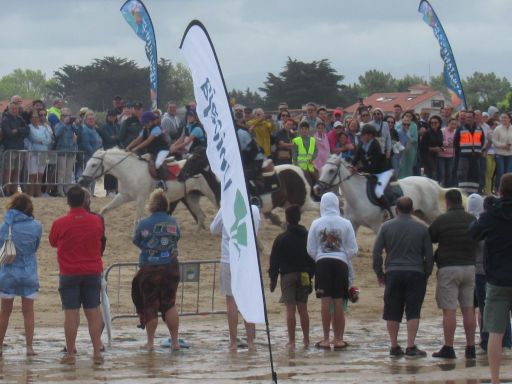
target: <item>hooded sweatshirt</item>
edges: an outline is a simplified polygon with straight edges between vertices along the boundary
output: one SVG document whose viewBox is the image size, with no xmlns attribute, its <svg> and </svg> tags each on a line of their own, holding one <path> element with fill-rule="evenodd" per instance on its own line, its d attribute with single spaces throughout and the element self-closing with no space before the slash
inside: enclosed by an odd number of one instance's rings
<svg viewBox="0 0 512 384">
<path fill-rule="evenodd" d="M 487 253 L 485 259 L 485 271 L 488 283 L 498 286 L 512 287 L 512 202 L 512 197 L 504 197 L 490 202 L 487 208 L 470 227 L 470 234 L 476 241 L 485 240 L 485 246 Z"/>
<path fill-rule="evenodd" d="M 351 265 L 351 259 L 358 253 L 358 248 L 353 227 L 349 220 L 345 219 L 340 216 L 339 201 L 336 195 L 332 192 L 328 192 L 322 196 L 320 207 L 321 218 L 314 220 L 309 230 L 307 244 L 307 252 L 317 263 L 319 259 L 328 258 L 332 258 L 344 261 L 347 265 Z"/>
</svg>

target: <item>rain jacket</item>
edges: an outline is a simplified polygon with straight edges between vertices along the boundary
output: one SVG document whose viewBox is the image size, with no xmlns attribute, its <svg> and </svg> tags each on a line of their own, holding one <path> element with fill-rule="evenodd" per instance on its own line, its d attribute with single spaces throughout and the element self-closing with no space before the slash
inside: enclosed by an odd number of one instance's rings
<svg viewBox="0 0 512 384">
<path fill-rule="evenodd" d="M 351 265 L 351 259 L 358 253 L 358 248 L 353 228 L 350 221 L 340 216 L 339 203 L 337 196 L 330 192 L 322 196 L 320 207 L 321 218 L 314 220 L 309 230 L 307 242 L 307 252 L 316 262 L 323 258 L 332 258 L 344 261 L 347 265 Z"/>
<path fill-rule="evenodd" d="M 12 264 L 6 265 L 0 267 L 0 292 L 11 295 L 26 297 L 38 292 L 39 286 L 37 267 L 36 252 L 39 246 L 42 232 L 42 227 L 40 223 L 32 217 L 28 216 L 20 211 L 13 209 L 9 209 L 5 214 L 4 221 L 0 226 L 0 244 L 3 244 L 8 235 L 8 225 L 11 226 L 12 237 L 16 250 L 16 256 L 15 260 Z"/>
</svg>

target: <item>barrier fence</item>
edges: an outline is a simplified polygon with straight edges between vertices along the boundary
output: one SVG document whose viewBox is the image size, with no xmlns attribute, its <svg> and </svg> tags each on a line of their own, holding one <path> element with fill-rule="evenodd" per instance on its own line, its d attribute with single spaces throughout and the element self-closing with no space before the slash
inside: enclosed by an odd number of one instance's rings
<svg viewBox="0 0 512 384">
<path fill-rule="evenodd" d="M 83 151 L 58 151 L 54 150 L 44 151 L 14 150 L 5 150 L 1 157 L 1 170 L 0 174 L 2 187 L 1 192 L 3 196 L 4 191 L 4 187 L 19 186 L 24 187 L 30 185 L 37 185 L 49 187 L 57 187 L 61 188 L 74 184 L 76 179 L 85 167 Z"/>
<path fill-rule="evenodd" d="M 225 314 L 226 310 L 216 310 L 215 304 L 223 298 L 217 288 L 217 283 L 219 272 L 220 261 L 216 260 L 203 260 L 201 261 L 190 261 L 180 262 L 180 282 L 176 297 L 176 304 L 178 307 L 179 316 L 205 315 L 216 314 Z M 139 268 L 137 262 L 125 262 L 112 264 L 105 272 L 105 278 L 111 306 L 112 321 L 124 318 L 138 318 L 131 298 L 131 283 L 134 276 Z"/>
</svg>

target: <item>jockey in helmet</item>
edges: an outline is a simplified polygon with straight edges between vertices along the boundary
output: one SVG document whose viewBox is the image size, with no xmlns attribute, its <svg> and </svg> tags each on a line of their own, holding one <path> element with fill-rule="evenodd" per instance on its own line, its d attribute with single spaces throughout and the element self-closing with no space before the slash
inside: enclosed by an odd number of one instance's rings
<svg viewBox="0 0 512 384">
<path fill-rule="evenodd" d="M 145 111 L 141 116 L 141 124 L 143 128 L 139 134 L 126 148 L 127 151 L 138 153 L 141 149 L 150 154 L 152 159 L 155 163 L 157 174 L 160 179 L 158 187 L 166 189 L 167 168 L 165 165 L 165 159 L 169 153 L 169 146 L 164 134 L 158 123 L 158 118 L 152 111 Z"/>
<path fill-rule="evenodd" d="M 375 194 L 380 204 L 381 208 L 387 210 L 393 216 L 386 198 L 384 192 L 393 174 L 393 170 L 388 167 L 385 156 L 382 152 L 381 146 L 376 138 L 377 132 L 375 127 L 370 124 L 365 124 L 362 128 L 360 137 L 361 143 L 353 160 L 353 164 L 357 171 L 369 173 L 375 175 L 377 178 L 377 183 L 375 187 Z"/>
</svg>

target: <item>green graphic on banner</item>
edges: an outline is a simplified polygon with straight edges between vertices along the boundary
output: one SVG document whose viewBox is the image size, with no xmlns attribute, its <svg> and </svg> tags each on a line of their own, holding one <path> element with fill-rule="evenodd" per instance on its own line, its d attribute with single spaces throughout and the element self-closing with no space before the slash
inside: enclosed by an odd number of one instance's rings
<svg viewBox="0 0 512 384">
<path fill-rule="evenodd" d="M 247 239 L 247 225 L 244 219 L 246 218 L 248 213 L 246 207 L 243 197 L 240 191 L 237 189 L 233 208 L 234 210 L 235 222 L 230 228 L 230 235 L 234 240 L 234 244 L 237 249 L 239 254 L 239 259 L 241 254 L 240 246 L 247 247 L 248 242 Z"/>
</svg>

